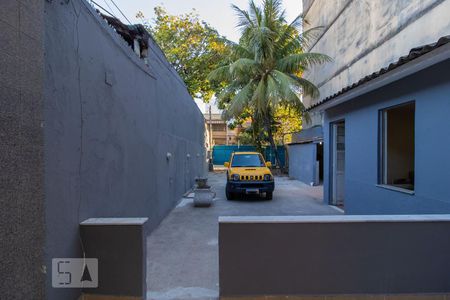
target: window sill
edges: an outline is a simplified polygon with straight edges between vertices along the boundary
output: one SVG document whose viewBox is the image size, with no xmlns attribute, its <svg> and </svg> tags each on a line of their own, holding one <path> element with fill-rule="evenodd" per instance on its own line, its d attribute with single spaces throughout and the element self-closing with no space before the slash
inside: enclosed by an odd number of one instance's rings
<svg viewBox="0 0 450 300">
<path fill-rule="evenodd" d="M 382 188 L 389 190 L 390 190 L 407 194 L 411 195 L 415 195 L 415 191 L 402 188 L 388 185 L 378 184 L 375 186 Z"/>
</svg>

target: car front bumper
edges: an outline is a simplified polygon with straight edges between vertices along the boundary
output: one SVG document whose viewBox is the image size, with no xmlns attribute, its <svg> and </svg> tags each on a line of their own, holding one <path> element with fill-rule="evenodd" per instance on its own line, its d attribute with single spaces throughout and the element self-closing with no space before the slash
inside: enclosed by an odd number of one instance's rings
<svg viewBox="0 0 450 300">
<path fill-rule="evenodd" d="M 274 181 L 228 181 L 227 184 L 226 188 L 228 192 L 233 193 L 248 193 L 248 191 L 254 191 L 252 192 L 253 194 L 256 189 L 258 193 L 273 192 L 275 186 Z"/>
</svg>

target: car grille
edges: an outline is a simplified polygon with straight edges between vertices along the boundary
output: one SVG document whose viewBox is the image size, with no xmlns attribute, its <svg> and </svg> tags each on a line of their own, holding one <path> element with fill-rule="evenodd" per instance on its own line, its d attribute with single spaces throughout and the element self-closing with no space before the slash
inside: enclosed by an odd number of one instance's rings
<svg viewBox="0 0 450 300">
<path fill-rule="evenodd" d="M 241 175 L 240 178 L 241 181 L 263 181 L 264 177 L 263 175 Z"/>
<path fill-rule="evenodd" d="M 261 182 L 262 183 L 246 183 L 244 182 L 240 184 L 240 188 L 261 188 L 265 187 L 265 184 Z"/>
</svg>

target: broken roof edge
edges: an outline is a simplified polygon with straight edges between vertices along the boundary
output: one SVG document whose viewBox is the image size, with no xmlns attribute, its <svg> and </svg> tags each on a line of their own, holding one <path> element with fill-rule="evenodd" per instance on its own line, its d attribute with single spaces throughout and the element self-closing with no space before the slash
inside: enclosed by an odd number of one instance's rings
<svg viewBox="0 0 450 300">
<path fill-rule="evenodd" d="M 311 139 L 299 141 L 292 142 L 285 144 L 289 146 L 292 145 L 296 145 L 311 144 L 323 142 L 323 136 L 321 137 L 315 137 Z"/>
<path fill-rule="evenodd" d="M 123 54 L 135 65 L 142 71 L 152 78 L 156 80 L 156 76 L 144 62 L 144 61 L 137 56 L 130 48 L 128 43 L 124 40 L 122 36 L 116 32 L 114 28 L 110 25 L 107 22 L 100 14 L 97 9 L 85 0 L 81 0 L 80 3 L 80 7 L 86 8 L 86 13 L 92 17 L 103 32 L 105 32 L 110 38 L 116 47 L 118 47 Z"/>
<path fill-rule="evenodd" d="M 129 41 L 127 41 L 122 33 L 128 34 L 133 31 L 137 31 L 133 34 L 139 34 L 139 33 L 147 39 L 148 38 L 152 42 L 147 44 L 148 50 L 156 51 L 164 57 L 164 61 L 158 58 L 158 61 L 166 67 L 170 72 L 176 76 L 178 81 L 187 89 L 186 83 L 184 81 L 175 69 L 173 65 L 169 62 L 166 55 L 158 43 L 150 32 L 146 30 L 142 24 L 134 24 L 126 25 L 118 18 L 101 13 L 101 11 L 89 4 L 86 0 L 82 1 L 85 5 L 91 12 L 97 18 L 105 21 L 107 25 L 107 30 L 112 30 L 115 32 L 109 34 L 114 35 L 113 38 L 117 40 L 116 38 L 119 37 L 121 41 L 122 46 L 126 44 L 129 52 L 129 57 L 136 61 L 140 61 L 143 65 L 143 61 L 139 56 L 130 55 L 134 52 L 131 47 Z M 155 79 L 156 77 L 148 66 L 140 66 L 141 69 Z M 143 41 L 142 39 L 139 42 L 141 46 Z M 199 110 L 200 114 L 202 112 Z M 117 30 L 121 28 L 121 30 Z"/>
<path fill-rule="evenodd" d="M 292 133 L 292 141 L 287 145 L 304 144 L 318 142 L 322 141 L 323 139 L 323 129 L 321 125 L 317 125 L 312 127 L 303 129 L 301 131 Z"/>
<path fill-rule="evenodd" d="M 408 76 L 418 72 L 450 58 L 450 34 L 441 38 L 435 43 L 413 48 L 410 50 L 409 54 L 401 57 L 395 62 L 392 63 L 376 72 L 364 77 L 357 82 L 344 88 L 333 95 L 329 96 L 305 109 L 306 112 L 321 111 L 325 110 L 362 95 L 377 89 Z"/>
</svg>

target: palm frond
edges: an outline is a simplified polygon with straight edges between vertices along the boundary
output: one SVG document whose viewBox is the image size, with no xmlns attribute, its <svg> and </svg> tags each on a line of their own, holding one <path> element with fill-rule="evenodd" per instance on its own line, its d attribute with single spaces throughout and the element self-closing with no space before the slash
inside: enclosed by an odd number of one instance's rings
<svg viewBox="0 0 450 300">
<path fill-rule="evenodd" d="M 313 42 L 317 41 L 317 40 L 324 31 L 325 27 L 321 26 L 317 26 L 312 28 L 305 30 L 300 34 L 299 39 L 300 43 L 301 43 L 304 50 L 309 49 L 309 48 Z"/>
<path fill-rule="evenodd" d="M 332 61 L 330 57 L 324 54 L 316 53 L 301 53 L 297 54 L 292 54 L 285 57 L 277 61 L 277 70 L 287 73 L 296 73 L 303 70 L 308 68 L 314 65 L 321 64 Z"/>
<path fill-rule="evenodd" d="M 244 44 L 234 43 L 236 42 L 229 41 L 229 45 L 231 46 L 232 50 L 232 57 L 230 57 L 230 59 L 249 58 L 253 58 L 254 56 L 253 52 L 247 48 Z"/>
<path fill-rule="evenodd" d="M 272 75 L 271 77 L 270 73 L 267 77 L 267 98 L 269 103 L 273 106 L 275 106 L 277 102 L 278 102 L 280 98 L 280 94 L 278 86 Z"/>
<path fill-rule="evenodd" d="M 306 50 L 310 48 L 312 43 L 317 40 L 317 39 L 323 31 L 323 27 L 315 27 L 310 29 L 309 29 L 300 34 L 293 32 L 287 32 L 287 36 L 285 36 L 285 40 L 278 43 L 278 48 L 281 49 L 277 51 L 278 57 L 283 57 L 295 53 L 306 52 Z"/>
<path fill-rule="evenodd" d="M 294 21 L 290 24 L 285 26 L 284 27 L 281 32 L 279 37 L 276 42 L 277 55 L 278 57 L 282 57 L 291 52 L 284 53 L 286 46 L 290 44 L 291 43 L 296 42 L 296 48 L 292 49 L 293 52 L 300 52 L 302 47 L 301 48 L 301 44 L 300 40 L 297 40 L 297 37 L 299 37 L 299 31 L 296 27 L 295 25 L 300 19 L 301 21 L 300 16 L 293 20 Z"/>
<path fill-rule="evenodd" d="M 254 92 L 251 100 L 253 105 L 258 113 L 263 114 L 267 111 L 268 105 L 266 95 L 266 78 L 264 77 L 260 79 L 258 84 Z"/>
<path fill-rule="evenodd" d="M 277 89 L 279 97 L 275 100 L 273 104 L 276 105 L 283 102 L 291 105 L 296 106 L 302 105 L 301 102 L 299 93 L 298 84 L 294 81 L 287 75 L 283 73 L 278 71 L 273 71 L 272 76 L 277 85 Z"/>
<path fill-rule="evenodd" d="M 308 80 L 300 77 L 294 76 L 296 75 L 291 75 L 291 76 L 301 87 L 304 95 L 309 95 L 313 98 L 318 98 L 320 95 L 319 89 L 311 82 Z"/>
<path fill-rule="evenodd" d="M 254 88 L 254 84 L 253 81 L 251 81 L 241 89 L 234 97 L 231 102 L 231 104 L 229 108 L 228 109 L 229 114 L 237 116 L 242 112 L 251 99 L 253 95 Z"/>
<path fill-rule="evenodd" d="M 256 74 L 260 68 L 260 64 L 254 60 L 253 59 L 245 58 L 240 58 L 230 65 L 229 71 L 234 77 L 247 76 L 248 78 L 252 78 L 253 76 L 252 75 Z"/>
<path fill-rule="evenodd" d="M 255 60 L 260 62 L 265 59 L 271 57 L 274 51 L 274 41 L 276 37 L 276 33 L 269 28 L 264 26 L 260 26 L 253 29 L 248 37 L 249 41 L 249 46 L 252 50 L 255 56 Z"/>
<path fill-rule="evenodd" d="M 242 31 L 245 30 L 246 27 L 254 27 L 255 25 L 252 20 L 249 13 L 246 11 L 241 9 L 237 6 L 233 4 L 231 6 L 232 8 L 235 12 L 238 17 L 238 22 L 237 27 L 241 29 Z"/>
<path fill-rule="evenodd" d="M 220 82 L 229 81 L 233 78 L 231 78 L 230 66 L 222 66 L 212 71 L 208 74 L 207 79 L 212 82 Z"/>
<path fill-rule="evenodd" d="M 216 96 L 220 103 L 228 103 L 232 101 L 232 99 L 237 93 L 239 91 L 243 88 L 242 87 L 240 84 L 233 83 L 229 84 L 218 94 Z"/>
<path fill-rule="evenodd" d="M 255 24 L 259 26 L 262 24 L 262 20 L 263 18 L 261 9 L 257 6 L 253 0 L 250 0 L 249 2 L 250 12 L 251 10 L 250 15 L 254 21 L 254 25 Z"/>
<path fill-rule="evenodd" d="M 301 14 L 297 16 L 290 22 L 288 26 L 297 29 L 299 32 L 302 27 L 304 22 L 304 19 L 302 15 Z"/>
<path fill-rule="evenodd" d="M 314 84 L 309 81 L 305 79 L 291 74 L 289 75 L 284 73 L 277 70 L 273 70 L 273 75 L 276 79 L 278 81 L 286 87 L 286 84 L 290 86 L 292 91 L 294 90 L 294 86 L 300 88 L 302 93 L 305 95 L 309 95 L 314 98 L 317 98 L 320 94 L 318 89 Z"/>
<path fill-rule="evenodd" d="M 285 20 L 283 13 L 282 5 L 282 1 L 280 0 L 264 0 L 263 3 L 264 11 L 264 15 L 265 25 L 273 30 L 277 27 L 277 23 L 284 22 Z"/>
</svg>

